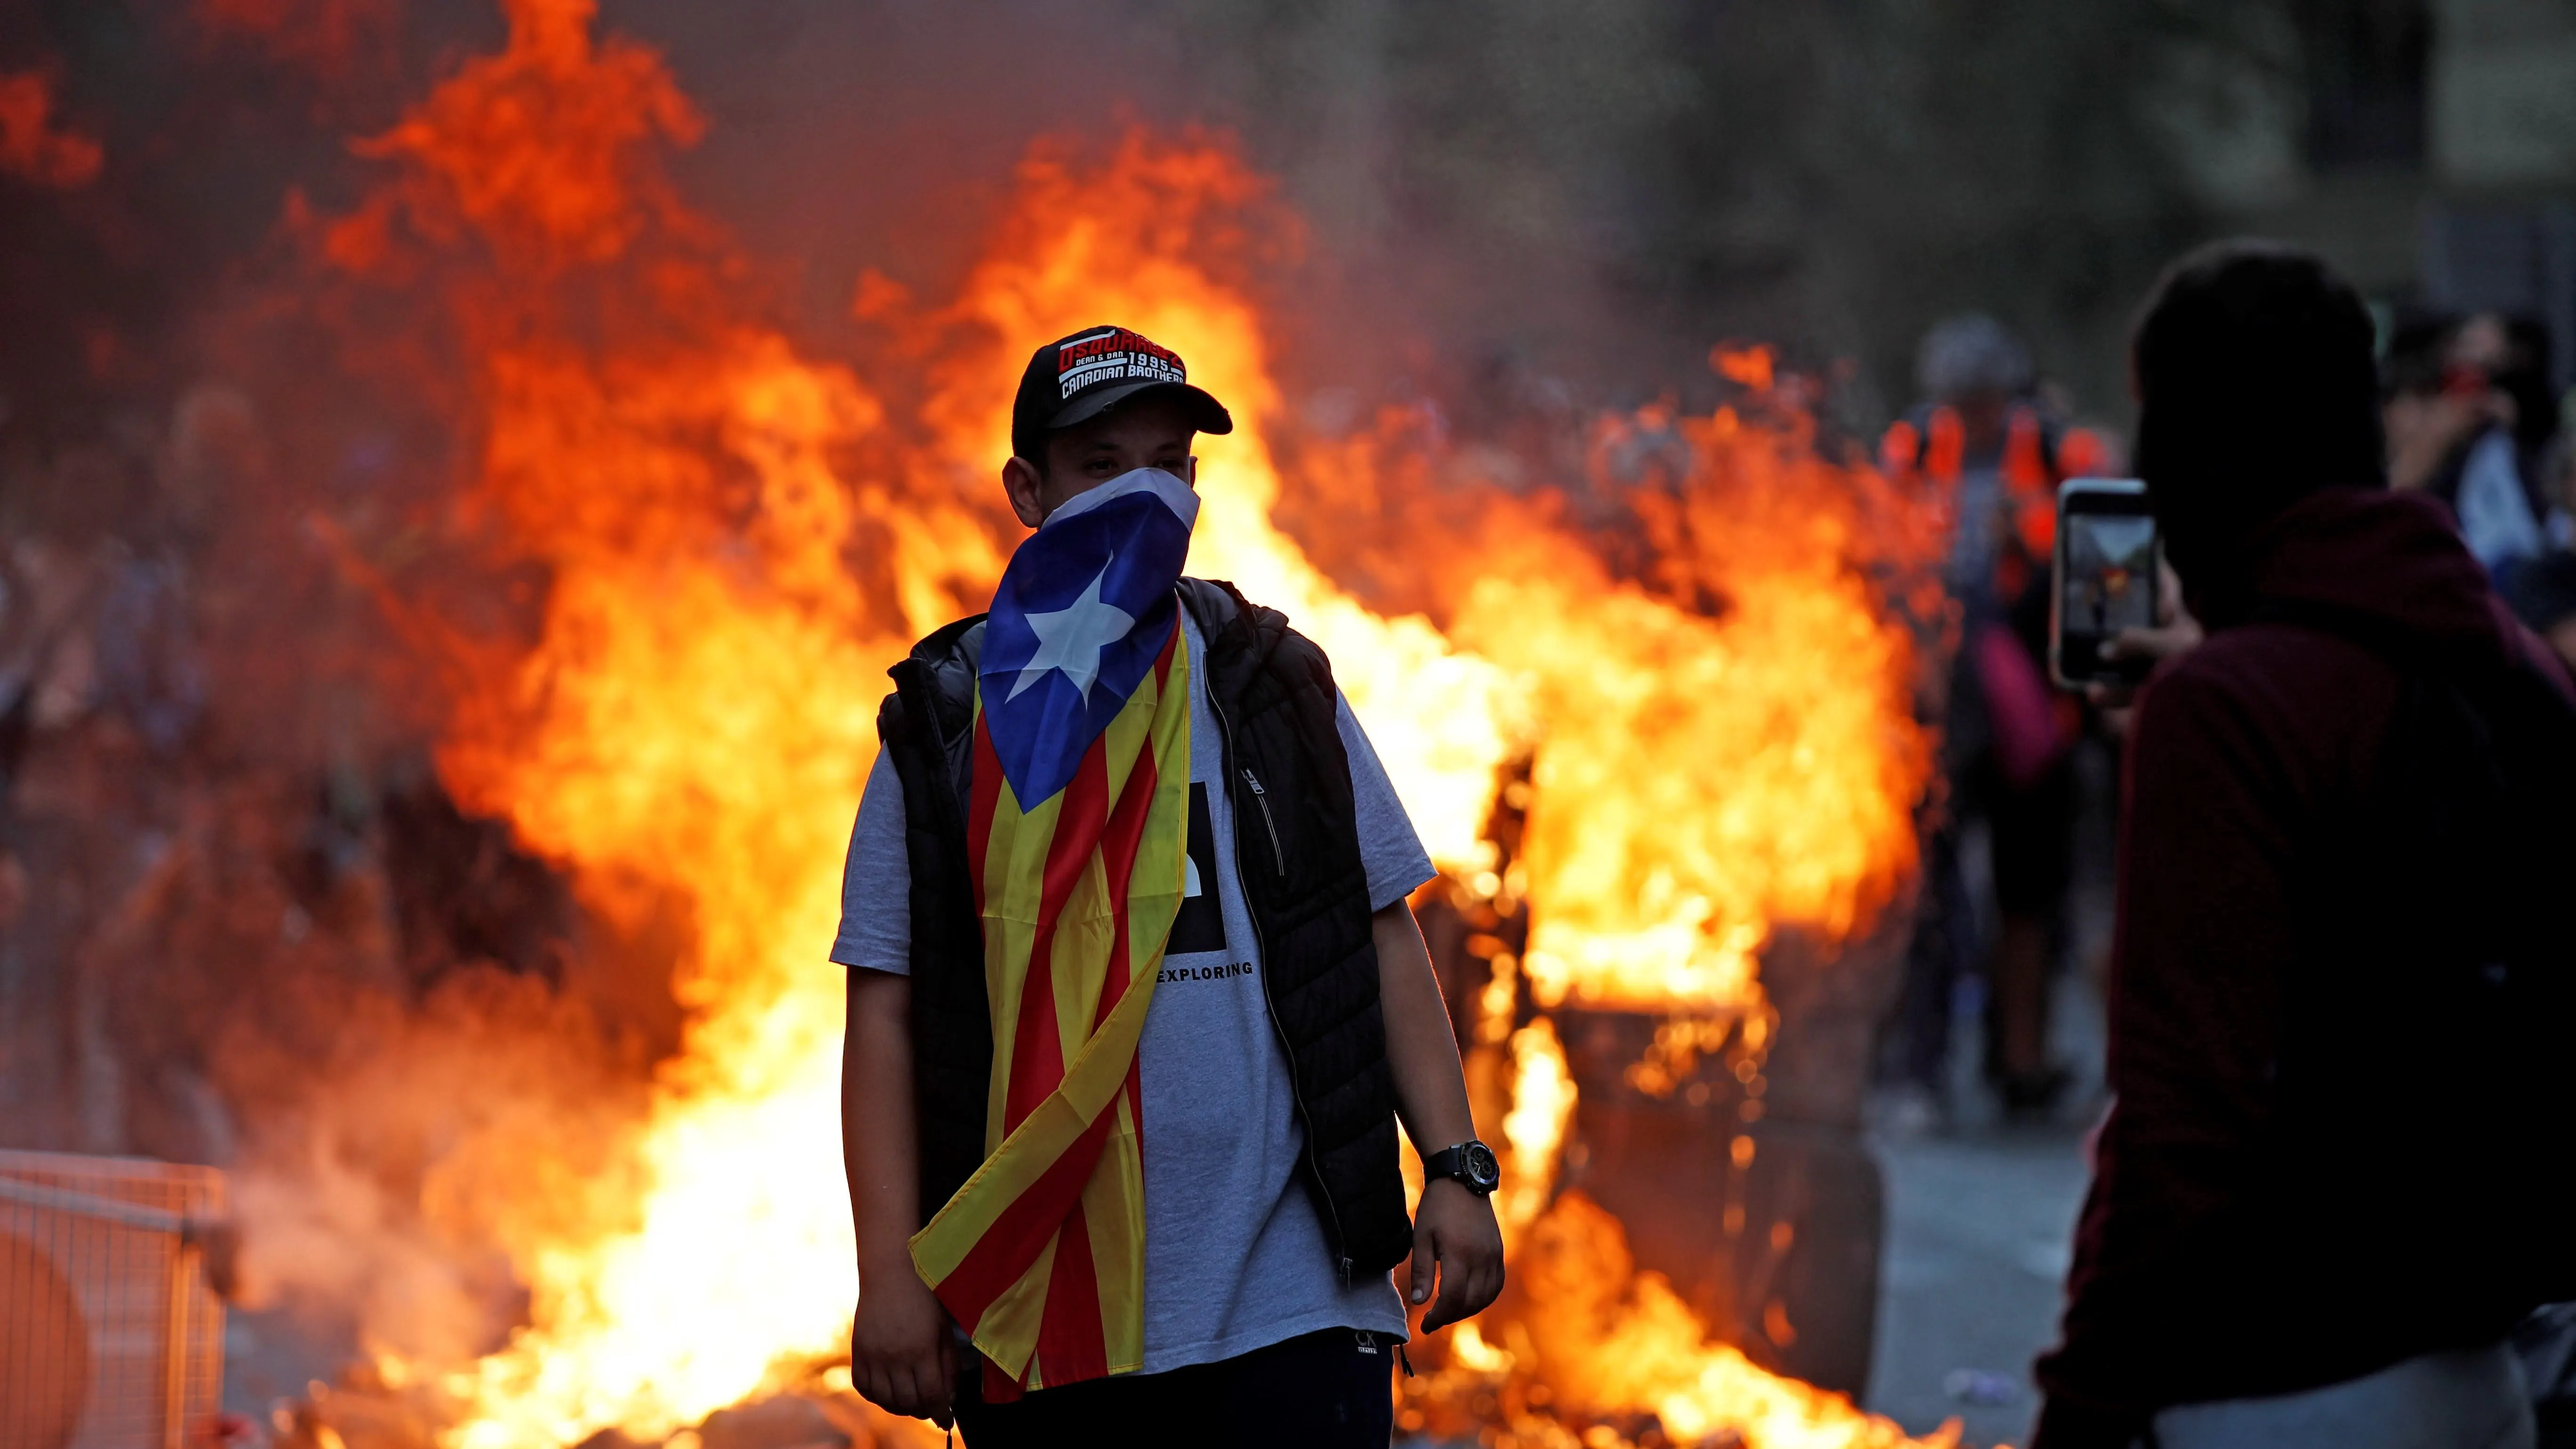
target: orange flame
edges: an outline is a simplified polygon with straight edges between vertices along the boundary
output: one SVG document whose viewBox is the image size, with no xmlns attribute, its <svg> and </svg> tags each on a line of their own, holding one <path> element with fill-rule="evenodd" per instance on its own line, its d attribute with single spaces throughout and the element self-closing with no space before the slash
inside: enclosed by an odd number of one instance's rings
<svg viewBox="0 0 2576 1449">
<path fill-rule="evenodd" d="M 1504 1177 L 1495 1199 L 1497 1215 L 1508 1244 L 1541 1215 L 1552 1197 L 1559 1155 L 1576 1100 L 1576 1090 L 1552 1022 L 1540 1017 L 1512 1035 L 1513 1082 L 1511 1108 L 1503 1119 Z"/>
<path fill-rule="evenodd" d="M 832 918 L 848 810 L 870 761 L 881 666 L 907 633 L 842 564 L 842 547 L 870 519 L 895 521 L 877 579 L 927 613 L 966 608 L 944 583 L 960 570 L 990 578 L 999 557 L 971 515 L 845 480 L 836 455 L 880 427 L 881 406 L 847 369 L 810 362 L 726 295 L 728 256 L 671 196 L 650 143 L 692 138 L 698 122 L 655 55 L 629 43 L 591 41 L 586 0 L 518 0 L 508 51 L 469 64 L 369 152 L 397 163 L 395 183 L 324 238 L 332 261 L 393 282 L 439 277 L 474 366 L 483 450 L 473 501 L 519 551 L 553 568 L 542 640 L 520 661 L 472 680 L 439 761 L 460 799 L 508 815 L 530 847 L 569 864 L 587 904 L 614 920 L 637 921 L 663 899 L 686 901 L 694 938 L 675 987 L 695 1015 L 618 1176 L 567 1182 L 536 1164 L 462 1155 L 432 1188 L 449 1212 L 477 1223 L 508 1249 L 531 1293 L 530 1324 L 503 1351 L 444 1378 L 460 1446 L 561 1446 L 608 1425 L 660 1436 L 760 1389 L 785 1356 L 829 1357 L 843 1341 L 858 1285 L 836 1152 L 840 982 L 816 961 L 818 924 Z M 439 267 L 461 249 L 480 259 L 452 280 Z"/>
<path fill-rule="evenodd" d="M 1617 1222 L 1580 1194 L 1567 1194 L 1540 1224 L 1515 1265 L 1532 1297 L 1548 1307 L 1514 1320 L 1525 1360 L 1548 1388 L 1558 1416 L 1651 1412 L 1674 1442 L 1689 1443 L 1732 1429 L 1753 1449 L 1886 1449 L 1913 1444 L 1956 1445 L 1955 1425 L 1918 1442 L 1889 1421 L 1859 1414 L 1844 1398 L 1763 1371 L 1731 1346 L 1706 1341 L 1704 1329 L 1662 1274 L 1635 1271 Z M 1586 1435 L 1583 1444 L 1616 1443 L 1617 1436 Z"/>
<path fill-rule="evenodd" d="M 1007 452 L 1007 386 L 1032 342 L 1110 318 L 1172 345 L 1247 426 L 1206 440 L 1192 572 L 1233 579 L 1323 643 L 1435 857 L 1483 892 L 1531 899 L 1538 924 L 1525 962 L 1502 958 L 1477 1037 L 1513 1058 L 1508 1218 L 1536 1304 L 1510 1347 L 1461 1329 L 1454 1354 L 1469 1370 L 1538 1372 L 1566 1413 L 1653 1412 L 1684 1433 L 1737 1429 L 1752 1446 L 1901 1443 L 1894 1428 L 1715 1346 L 1659 1277 L 1633 1273 L 1614 1224 L 1574 1196 L 1549 1203 L 1574 1089 L 1549 1023 L 1512 1024 L 1515 963 L 1537 1001 L 1613 1004 L 1704 1018 L 1758 1009 L 1755 953 L 1779 923 L 1847 934 L 1886 903 L 1908 871 L 1926 748 L 1908 713 L 1909 637 L 1883 613 L 1875 571 L 1906 564 L 1911 514 L 1873 469 L 1826 460 L 1762 351 L 1723 354 L 1739 403 L 1693 419 L 1653 410 L 1600 427 L 1592 487 L 1627 500 L 1655 563 L 1632 578 L 1539 502 L 1483 488 L 1473 531 L 1418 544 L 1426 613 L 1373 612 L 1271 520 L 1290 490 L 1404 492 L 1367 472 L 1374 440 L 1284 463 L 1285 410 L 1252 280 L 1296 247 L 1296 227 L 1227 145 L 1131 134 L 1100 167 L 1041 146 L 956 300 L 916 318 L 926 395 L 906 428 L 851 368 L 807 358 L 736 294 L 737 259 L 670 186 L 659 156 L 702 124 L 653 52 L 592 34 L 590 0 L 508 0 L 509 47 L 465 66 L 367 151 L 392 172 L 373 199 L 319 234 L 323 256 L 349 274 L 436 293 L 469 358 L 477 516 L 552 579 L 536 644 L 469 677 L 438 760 L 451 789 L 569 868 L 590 909 L 624 923 L 683 902 L 694 934 L 676 986 L 693 1017 L 614 1173 L 583 1181 L 495 1150 L 459 1152 L 432 1185 L 440 1211 L 504 1246 L 531 1292 L 528 1326 L 472 1365 L 391 1364 L 446 1397 L 454 1449 L 554 1449 L 611 1426 L 650 1439 L 802 1375 L 840 1350 L 858 1283 L 835 1153 L 841 984 L 819 957 L 887 663 L 910 638 L 983 604 L 1005 554 L 990 478 Z M 1534 785 L 1522 858 L 1509 864 L 1483 835 L 1501 769 L 1526 755 Z M 1542 1331 L 1559 1312 L 1600 1339 L 1582 1348 Z M 872 317 L 911 305 L 884 284 L 862 289 Z M 1668 460 L 1654 480 L 1623 472 L 1641 455 Z"/>
<path fill-rule="evenodd" d="M 1435 860 L 1464 867 L 1492 859 L 1480 836 L 1499 768 L 1528 730 L 1515 682 L 1502 667 L 1457 648 L 1425 617 L 1380 618 L 1336 586 L 1270 522 L 1282 488 L 1281 469 L 1262 426 L 1283 412 L 1262 321 L 1236 279 L 1283 245 L 1243 226 L 1243 212 L 1264 202 L 1268 188 L 1227 150 L 1205 142 L 1166 148 L 1139 133 L 1129 135 L 1105 168 L 1086 172 L 1049 147 L 1022 165 L 1015 201 L 949 315 L 977 337 L 937 368 L 927 414 L 946 464 L 965 476 L 990 477 L 1009 453 L 1007 381 L 1035 343 L 1112 317 L 1179 351 L 1198 380 L 1249 426 L 1200 440 L 1203 506 L 1192 544 L 1190 572 L 1234 581 L 1252 598 L 1283 611 L 1324 648 Z"/>
</svg>

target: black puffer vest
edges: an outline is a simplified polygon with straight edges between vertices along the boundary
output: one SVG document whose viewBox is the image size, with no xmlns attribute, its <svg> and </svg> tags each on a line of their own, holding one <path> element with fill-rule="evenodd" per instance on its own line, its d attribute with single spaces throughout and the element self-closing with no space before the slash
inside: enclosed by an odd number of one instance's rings
<svg viewBox="0 0 2576 1449">
<path fill-rule="evenodd" d="M 1306 1139 L 1305 1176 L 1343 1279 L 1388 1271 L 1410 1252 L 1368 891 L 1329 661 L 1278 612 L 1251 605 L 1230 585 L 1184 578 L 1179 589 L 1206 643 L 1204 680 L 1222 736 L 1242 890 L 1259 937 L 1266 1000 L 1289 1066 Z M 994 1047 L 966 841 L 973 700 L 984 627 L 979 615 L 931 634 L 890 671 L 897 689 L 881 706 L 878 730 L 903 786 L 911 883 L 912 1031 L 922 1213 L 935 1213 L 981 1164 Z"/>
</svg>

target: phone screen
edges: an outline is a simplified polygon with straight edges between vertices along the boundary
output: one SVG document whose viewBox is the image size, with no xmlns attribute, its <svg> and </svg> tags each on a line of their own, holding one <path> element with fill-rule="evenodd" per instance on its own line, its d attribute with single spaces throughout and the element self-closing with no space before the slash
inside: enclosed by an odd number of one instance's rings
<svg viewBox="0 0 2576 1449">
<path fill-rule="evenodd" d="M 2156 524 L 2141 493 L 2128 488 L 2070 486 L 2060 498 L 2054 661 L 2060 684 L 2076 685 L 2093 681 L 2127 681 L 2142 677 L 2152 661 L 2103 658 L 2102 649 L 2122 630 L 2156 625 L 2158 556 Z"/>
</svg>

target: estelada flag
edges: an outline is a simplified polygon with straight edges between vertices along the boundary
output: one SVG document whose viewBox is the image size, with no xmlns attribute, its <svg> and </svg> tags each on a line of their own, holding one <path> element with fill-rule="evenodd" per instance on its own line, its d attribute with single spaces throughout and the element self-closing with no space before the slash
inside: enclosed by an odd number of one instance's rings
<svg viewBox="0 0 2576 1449">
<path fill-rule="evenodd" d="M 1007 566 L 985 628 L 973 739 L 968 849 L 983 930 L 985 976 L 995 1045 L 983 1165 L 910 1241 L 914 1264 L 983 1355 L 987 1399 L 1138 1369 L 1143 1359 L 1144 1209 L 1137 1043 L 1184 882 L 1190 756 L 1188 663 L 1175 591 L 1199 500 L 1178 477 L 1139 469 L 1067 501 L 1018 549 Z"/>
</svg>

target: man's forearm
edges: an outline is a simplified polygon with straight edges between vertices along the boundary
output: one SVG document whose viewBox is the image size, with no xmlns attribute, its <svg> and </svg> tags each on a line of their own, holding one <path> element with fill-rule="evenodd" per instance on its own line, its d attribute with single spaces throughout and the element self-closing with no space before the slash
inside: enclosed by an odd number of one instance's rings
<svg viewBox="0 0 2576 1449">
<path fill-rule="evenodd" d="M 1418 1152 L 1426 1157 L 1476 1136 L 1453 1030 L 1421 933 L 1406 904 L 1399 901 L 1373 917 L 1373 937 L 1379 957 L 1382 1013 L 1399 1115 Z M 1416 1213 L 1408 1298 L 1413 1305 L 1430 1305 L 1419 1323 L 1427 1334 L 1485 1309 L 1501 1290 L 1504 1279 L 1502 1242 L 1490 1202 L 1459 1182 L 1444 1178 L 1426 1182 Z M 1439 1297 L 1431 1301 L 1436 1270 Z"/>
<path fill-rule="evenodd" d="M 1379 958 L 1381 1002 L 1387 1040 L 1387 1055 L 1397 1094 L 1399 1115 L 1418 1152 L 1427 1155 L 1476 1136 L 1451 1022 L 1422 936 L 1406 902 L 1399 901 L 1374 915 L 1373 936 Z"/>
<path fill-rule="evenodd" d="M 874 1273 L 911 1272 L 907 1242 L 919 1223 L 917 1172 L 918 1153 L 913 1116 L 909 1026 L 909 978 L 855 967 L 849 973 L 849 1002 L 842 1077 L 842 1118 L 845 1160 L 862 1276 Z"/>
</svg>

